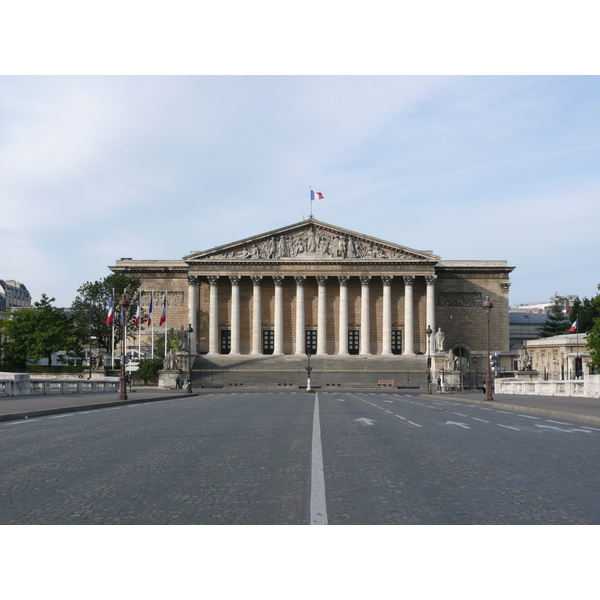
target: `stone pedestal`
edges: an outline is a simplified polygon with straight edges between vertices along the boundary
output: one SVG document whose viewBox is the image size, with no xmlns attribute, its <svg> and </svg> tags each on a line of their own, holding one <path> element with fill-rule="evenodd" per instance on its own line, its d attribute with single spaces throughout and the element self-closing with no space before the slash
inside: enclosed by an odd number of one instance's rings
<svg viewBox="0 0 600 600">
<path fill-rule="evenodd" d="M 159 380 L 158 387 L 161 389 L 176 389 L 176 379 L 178 375 L 182 382 L 187 376 L 186 374 L 182 374 L 179 370 L 160 370 L 159 373 Z"/>
<path fill-rule="evenodd" d="M 178 352 L 176 356 L 177 356 L 177 365 L 180 371 L 185 377 L 187 379 L 189 373 L 188 352 Z M 196 353 L 191 353 L 191 359 L 192 367 L 196 357 Z"/>
</svg>

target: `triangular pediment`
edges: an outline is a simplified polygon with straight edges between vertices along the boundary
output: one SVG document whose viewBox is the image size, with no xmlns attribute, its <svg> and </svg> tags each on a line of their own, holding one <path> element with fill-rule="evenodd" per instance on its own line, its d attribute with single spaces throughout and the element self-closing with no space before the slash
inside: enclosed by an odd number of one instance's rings
<svg viewBox="0 0 600 600">
<path fill-rule="evenodd" d="M 300 260 L 392 260 L 437 262 L 440 257 L 434 255 L 430 252 L 418 251 L 311 219 L 299 223 L 204 251 L 194 252 L 183 258 L 187 262 L 233 260 L 279 261 Z"/>
</svg>

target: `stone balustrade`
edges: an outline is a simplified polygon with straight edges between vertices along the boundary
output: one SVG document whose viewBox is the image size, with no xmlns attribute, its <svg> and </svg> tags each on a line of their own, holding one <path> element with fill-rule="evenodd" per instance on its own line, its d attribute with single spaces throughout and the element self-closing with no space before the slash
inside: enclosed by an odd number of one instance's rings
<svg viewBox="0 0 600 600">
<path fill-rule="evenodd" d="M 99 379 L 31 379 L 29 374 L 5 373 L 0 373 L 0 396 L 41 395 L 52 395 L 119 392 L 120 380 L 115 378 Z"/>
<path fill-rule="evenodd" d="M 591 375 L 584 379 L 574 380 L 528 380 L 516 378 L 506 378 L 496 379 L 494 383 L 494 392 L 497 394 L 511 394 L 579 397 L 600 398 L 600 375 Z"/>
</svg>

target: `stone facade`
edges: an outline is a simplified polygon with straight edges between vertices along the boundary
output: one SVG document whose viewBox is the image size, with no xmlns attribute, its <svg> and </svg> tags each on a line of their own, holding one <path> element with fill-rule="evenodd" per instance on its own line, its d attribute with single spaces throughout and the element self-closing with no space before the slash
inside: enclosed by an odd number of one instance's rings
<svg viewBox="0 0 600 600">
<path fill-rule="evenodd" d="M 427 353 L 426 329 L 441 327 L 445 335 L 445 347 L 465 356 L 486 353 L 486 317 L 481 305 L 487 295 L 493 302 L 490 325 L 492 351 L 504 352 L 509 350 L 508 306 L 509 276 L 513 269 L 504 261 L 444 261 L 429 251 L 418 251 L 311 219 L 296 224 L 206 251 L 194 252 L 178 261 L 119 260 L 111 270 L 141 277 L 143 290 L 142 304 L 148 305 L 150 293 L 154 291 L 154 317 L 157 324 L 165 291 L 168 299 L 168 327 L 193 326 L 192 351 L 203 354 L 262 355 L 303 355 L 309 347 L 318 355 L 403 356 Z"/>
</svg>

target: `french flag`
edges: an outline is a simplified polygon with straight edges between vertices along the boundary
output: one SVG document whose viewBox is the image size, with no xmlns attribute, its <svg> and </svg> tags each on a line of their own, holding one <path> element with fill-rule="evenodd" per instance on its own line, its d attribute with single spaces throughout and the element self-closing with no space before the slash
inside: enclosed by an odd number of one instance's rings
<svg viewBox="0 0 600 600">
<path fill-rule="evenodd" d="M 147 327 L 149 327 L 152 325 L 153 313 L 153 292 L 151 295 L 148 313 L 148 316 Z"/>
<path fill-rule="evenodd" d="M 569 332 L 576 332 L 576 331 L 578 328 L 578 317 L 573 323 L 568 331 Z"/>
<path fill-rule="evenodd" d="M 167 293 L 165 293 L 162 311 L 159 323 L 159 326 L 161 326 L 166 322 L 167 310 Z"/>
<path fill-rule="evenodd" d="M 141 321 L 141 293 L 138 297 L 138 300 L 136 314 L 135 323 L 139 328 Z"/>
<path fill-rule="evenodd" d="M 106 325 L 110 325 L 114 320 L 114 292 L 111 296 L 109 305 L 109 309 L 106 321 Z"/>
<path fill-rule="evenodd" d="M 311 190 L 311 201 L 312 201 L 316 199 L 323 199 L 324 197 L 322 193 L 320 192 L 316 192 Z"/>
</svg>

